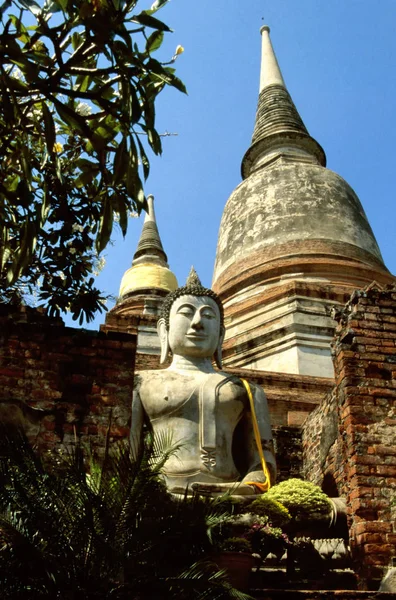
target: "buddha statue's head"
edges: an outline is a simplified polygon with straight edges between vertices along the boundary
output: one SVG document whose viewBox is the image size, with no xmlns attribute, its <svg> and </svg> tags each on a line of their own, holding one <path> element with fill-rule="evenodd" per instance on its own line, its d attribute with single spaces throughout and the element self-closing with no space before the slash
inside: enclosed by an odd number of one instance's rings
<svg viewBox="0 0 396 600">
<path fill-rule="evenodd" d="M 219 369 L 222 365 L 221 350 L 224 334 L 224 315 L 223 308 L 220 298 L 210 289 L 203 287 L 194 269 L 192 268 L 185 286 L 178 288 L 166 297 L 162 306 L 160 318 L 158 322 L 158 332 L 161 344 L 161 364 L 165 362 L 169 351 L 173 354 L 189 357 L 204 358 L 214 358 Z"/>
</svg>

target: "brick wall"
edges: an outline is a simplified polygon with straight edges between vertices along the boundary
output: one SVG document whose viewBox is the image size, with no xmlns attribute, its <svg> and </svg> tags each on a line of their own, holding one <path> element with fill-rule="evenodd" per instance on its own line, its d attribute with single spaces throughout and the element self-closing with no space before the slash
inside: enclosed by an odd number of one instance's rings
<svg viewBox="0 0 396 600">
<path fill-rule="evenodd" d="M 0 417 L 6 421 L 22 421 L 28 434 L 42 449 L 53 448 L 62 443 L 67 445 L 73 443 L 76 435 L 86 439 L 95 450 L 103 448 L 107 432 L 110 424 L 110 437 L 114 440 L 128 435 L 132 392 L 136 343 L 136 336 L 115 332 L 96 332 L 65 327 L 62 321 L 50 319 L 39 311 L 25 307 L 18 311 L 11 311 L 2 305 L 0 309 Z"/>
<path fill-rule="evenodd" d="M 303 466 L 302 458 L 301 429 L 297 427 L 274 427 L 273 431 L 277 469 L 277 483 L 294 477 L 303 478 L 302 472 Z"/>
<path fill-rule="evenodd" d="M 304 470 L 306 476 L 323 487 L 331 480 L 339 494 L 346 497 L 352 551 L 361 586 L 375 589 L 392 557 L 396 556 L 396 504 L 396 475 L 396 287 L 384 290 L 370 289 L 355 292 L 344 310 L 336 316 L 338 322 L 333 348 L 336 386 L 334 392 L 326 397 L 321 404 L 308 418 L 303 428 Z"/>
<path fill-rule="evenodd" d="M 301 427 L 302 422 L 320 403 L 324 395 L 330 392 L 335 384 L 333 379 L 292 374 L 287 374 L 238 368 L 229 369 L 225 367 L 226 372 L 239 377 L 244 377 L 250 382 L 262 386 L 267 398 L 273 428 L 284 427 Z"/>
</svg>

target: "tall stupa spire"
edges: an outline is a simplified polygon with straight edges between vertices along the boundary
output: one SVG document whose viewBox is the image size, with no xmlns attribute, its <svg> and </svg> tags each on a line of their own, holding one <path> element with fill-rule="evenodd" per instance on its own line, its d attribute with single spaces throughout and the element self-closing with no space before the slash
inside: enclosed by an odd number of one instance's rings
<svg viewBox="0 0 396 600">
<path fill-rule="evenodd" d="M 260 30 L 262 41 L 262 49 L 259 97 L 254 130 L 251 144 L 242 161 L 242 176 L 244 180 L 250 173 L 278 155 L 280 151 L 299 153 L 303 158 L 307 158 L 323 166 L 327 165 L 324 150 L 309 134 L 299 114 L 287 89 L 270 38 L 270 28 L 265 24 Z"/>
<path fill-rule="evenodd" d="M 146 262 L 153 259 L 167 267 L 168 267 L 166 254 L 164 251 L 157 226 L 154 207 L 154 196 L 150 194 L 147 198 L 147 203 L 148 207 L 146 213 L 142 231 L 137 249 L 134 255 L 132 265 L 138 264 L 142 262 Z"/>
<path fill-rule="evenodd" d="M 354 289 L 363 288 L 375 280 L 382 285 L 396 281 L 383 264 L 380 251 L 360 201 L 345 180 L 325 167 L 325 154 L 321 147 L 309 134 L 286 87 L 270 40 L 268 25 L 261 28 L 262 56 L 259 99 L 252 142 L 242 161 L 242 182 L 230 196 L 224 210 L 220 227 L 212 289 L 223 299 L 227 331 L 223 349 L 224 364 L 228 367 L 245 368 L 329 377 L 334 375 L 330 349 L 334 328 L 331 312 L 333 305 L 343 306 Z"/>
<path fill-rule="evenodd" d="M 269 35 L 270 29 L 268 25 L 263 25 L 260 30 L 262 38 L 262 51 L 260 77 L 260 92 L 270 85 L 276 84 L 277 85 L 281 85 L 286 88 L 286 87 L 278 62 L 272 46 L 271 40 Z"/>
<path fill-rule="evenodd" d="M 174 273 L 168 268 L 167 257 L 162 244 L 157 225 L 154 208 L 154 197 L 150 194 L 147 198 L 147 210 L 137 248 L 133 256 L 132 265 L 124 274 L 121 281 L 119 295 L 116 305 L 106 314 L 106 322 L 100 329 L 106 332 L 110 331 L 137 334 L 137 365 L 139 365 L 140 355 L 145 356 L 144 365 L 147 365 L 147 355 L 160 355 L 160 348 L 156 325 L 159 313 L 164 297 L 178 287 L 178 283 Z"/>
</svg>

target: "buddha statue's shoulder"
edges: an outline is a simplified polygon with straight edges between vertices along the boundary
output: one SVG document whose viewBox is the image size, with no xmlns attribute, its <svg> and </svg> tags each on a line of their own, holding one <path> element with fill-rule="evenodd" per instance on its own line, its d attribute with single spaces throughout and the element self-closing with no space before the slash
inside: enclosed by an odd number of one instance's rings
<svg viewBox="0 0 396 600">
<path fill-rule="evenodd" d="M 182 373 L 169 369 L 158 369 L 156 370 L 145 370 L 136 372 L 134 380 L 134 389 L 140 391 L 144 390 L 149 386 L 152 388 L 166 384 L 170 385 L 183 383 L 187 385 L 194 382 L 203 384 L 210 381 L 215 384 L 225 384 L 239 387 L 243 389 L 241 379 L 234 375 L 221 371 L 216 371 L 209 373 L 200 373 L 188 372 Z"/>
<path fill-rule="evenodd" d="M 159 369 L 153 370 L 136 371 L 134 379 L 134 390 L 141 393 L 145 391 L 151 391 L 162 388 L 165 384 L 169 386 L 175 385 L 182 380 L 186 382 L 189 380 L 194 381 L 194 377 L 183 376 L 176 372 L 166 369 Z"/>
<path fill-rule="evenodd" d="M 156 381 L 160 382 L 170 378 L 172 378 L 172 373 L 165 369 L 156 369 L 154 370 L 144 370 L 135 372 L 134 381 L 134 388 L 139 387 L 144 384 L 148 382 L 156 382 Z"/>
</svg>

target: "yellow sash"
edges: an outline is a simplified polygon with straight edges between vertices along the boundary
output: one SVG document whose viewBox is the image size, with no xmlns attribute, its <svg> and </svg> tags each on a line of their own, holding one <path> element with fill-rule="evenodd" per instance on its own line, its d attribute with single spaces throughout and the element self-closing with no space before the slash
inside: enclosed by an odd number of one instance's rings
<svg viewBox="0 0 396 600">
<path fill-rule="evenodd" d="M 253 485 L 257 487 L 261 493 L 269 490 L 271 486 L 270 479 L 269 471 L 265 459 L 261 443 L 261 438 L 256 414 L 253 397 L 250 386 L 247 380 L 240 378 L 247 392 L 250 404 L 251 410 L 254 434 L 257 447 L 265 479 L 265 483 L 253 482 L 243 482 L 249 485 Z"/>
</svg>

